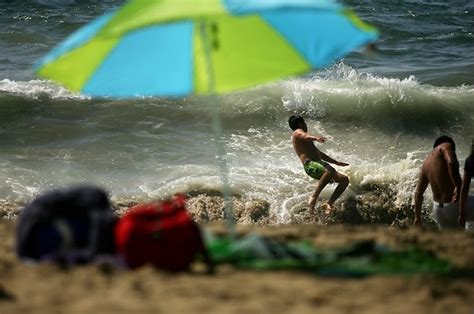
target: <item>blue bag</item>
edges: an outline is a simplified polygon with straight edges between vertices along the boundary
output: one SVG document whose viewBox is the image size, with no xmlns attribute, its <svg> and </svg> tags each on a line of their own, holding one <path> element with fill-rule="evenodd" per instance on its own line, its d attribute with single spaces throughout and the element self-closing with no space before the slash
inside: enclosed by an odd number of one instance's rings
<svg viewBox="0 0 474 314">
<path fill-rule="evenodd" d="M 113 230 L 116 220 L 113 210 L 106 193 L 99 188 L 92 186 L 79 186 L 74 188 L 53 190 L 40 195 L 24 208 L 20 214 L 16 232 L 16 250 L 19 257 L 25 260 L 51 260 L 68 263 L 88 263 L 98 255 L 111 254 L 115 252 Z"/>
</svg>

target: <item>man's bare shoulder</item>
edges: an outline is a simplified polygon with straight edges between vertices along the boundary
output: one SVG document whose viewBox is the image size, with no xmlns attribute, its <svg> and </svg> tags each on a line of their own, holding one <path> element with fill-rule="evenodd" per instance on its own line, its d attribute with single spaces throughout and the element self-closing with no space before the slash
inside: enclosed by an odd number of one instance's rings
<svg viewBox="0 0 474 314">
<path fill-rule="evenodd" d="M 427 156 L 422 165 L 421 170 L 421 174 L 425 175 L 432 170 L 432 168 L 437 166 L 439 163 L 439 158 L 443 158 L 442 145 L 438 145 L 440 146 L 435 147 Z"/>
<path fill-rule="evenodd" d="M 431 156 L 431 159 L 442 159 L 446 158 L 444 157 L 447 152 L 448 156 L 451 151 L 452 153 L 452 148 L 451 144 L 447 143 L 443 143 L 434 148 L 429 156 Z"/>
<path fill-rule="evenodd" d="M 301 129 L 299 129 L 295 130 L 292 134 L 292 137 L 296 139 L 304 137 L 306 133 Z"/>
<path fill-rule="evenodd" d="M 434 149 L 430 154 L 429 153 L 423 162 L 421 169 L 421 174 L 426 175 L 427 172 L 433 162 L 433 160 L 435 157 L 436 159 Z"/>
<path fill-rule="evenodd" d="M 453 147 L 451 143 L 441 143 L 443 144 L 439 144 L 436 148 L 433 149 L 433 153 L 440 155 L 441 155 L 445 152 L 452 152 L 454 151 Z"/>
</svg>

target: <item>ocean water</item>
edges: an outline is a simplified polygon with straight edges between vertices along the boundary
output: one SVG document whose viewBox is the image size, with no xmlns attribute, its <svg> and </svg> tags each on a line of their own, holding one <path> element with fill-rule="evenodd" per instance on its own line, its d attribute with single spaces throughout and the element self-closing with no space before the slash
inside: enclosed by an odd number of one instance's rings
<svg viewBox="0 0 474 314">
<path fill-rule="evenodd" d="M 415 184 L 420 165 L 438 135 L 447 134 L 454 138 L 461 163 L 468 154 L 474 133 L 474 3 L 470 1 L 382 1 L 344 1 L 365 20 L 377 26 L 381 33 L 376 52 L 357 51 L 327 68 L 317 70 L 303 77 L 294 77 L 219 97 L 220 117 L 225 131 L 219 138 L 225 143 L 231 191 L 249 200 L 255 199 L 267 201 L 274 218 L 270 223 L 285 223 L 294 209 L 305 202 L 314 189 L 316 182 L 304 174 L 302 167 L 292 149 L 287 118 L 293 114 L 302 114 L 307 120 L 310 132 L 325 135 L 329 140 L 317 147 L 331 156 L 350 163 L 349 167 L 337 169 L 349 175 L 352 184 L 342 199 L 360 195 L 375 187 L 388 189 L 394 205 L 401 210 L 412 204 Z M 124 1 L 45 0 L 11 1 L 0 0 L 0 200 L 26 202 L 45 190 L 80 183 L 94 183 L 107 189 L 115 201 L 130 199 L 145 200 L 165 197 L 177 192 L 221 191 L 221 186 L 209 98 L 192 96 L 179 99 L 145 98 L 130 100 L 96 99 L 74 94 L 50 82 L 37 79 L 32 72 L 33 64 L 69 34 L 92 19 L 119 5 Z M 328 197 L 334 188 L 329 186 L 321 196 Z M 427 209 L 431 198 L 429 191 L 424 204 Z"/>
</svg>

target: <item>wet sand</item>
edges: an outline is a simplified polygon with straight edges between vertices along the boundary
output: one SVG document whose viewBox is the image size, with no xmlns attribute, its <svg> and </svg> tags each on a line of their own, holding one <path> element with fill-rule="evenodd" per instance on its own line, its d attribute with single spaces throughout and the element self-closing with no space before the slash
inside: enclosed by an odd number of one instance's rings
<svg viewBox="0 0 474 314">
<path fill-rule="evenodd" d="M 227 265 L 218 266 L 215 275 L 206 275 L 203 264 L 195 263 L 191 273 L 171 274 L 148 267 L 133 271 L 118 269 L 104 269 L 95 265 L 77 267 L 66 270 L 47 264 L 33 266 L 20 263 L 13 253 L 15 221 L 3 219 L 0 224 L 0 313 L 128 313 L 132 312 L 209 313 L 257 313 L 266 312 L 291 313 L 474 313 L 474 279 L 447 278 L 423 275 L 407 276 L 376 276 L 358 279 L 350 278 L 332 278 L 294 271 L 257 271 L 239 270 Z M 237 234 L 256 232 L 279 240 L 298 239 L 309 239 L 318 247 L 337 247 L 360 240 L 371 240 L 396 248 L 402 248 L 415 244 L 461 267 L 474 265 L 474 234 L 464 232 L 406 229 L 383 226 L 354 226 L 305 224 L 301 225 L 267 226 L 238 225 Z M 201 225 L 216 234 L 225 233 L 226 227 L 218 222 Z"/>
</svg>

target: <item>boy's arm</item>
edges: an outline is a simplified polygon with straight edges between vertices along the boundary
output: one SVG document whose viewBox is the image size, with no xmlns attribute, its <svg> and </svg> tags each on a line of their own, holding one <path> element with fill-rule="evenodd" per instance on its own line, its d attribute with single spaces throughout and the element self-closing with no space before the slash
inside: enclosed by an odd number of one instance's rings
<svg viewBox="0 0 474 314">
<path fill-rule="evenodd" d="M 336 160 L 330 157 L 324 153 L 323 152 L 319 152 L 321 153 L 321 159 L 327 162 L 341 166 L 348 166 L 349 164 L 342 162 Z"/>
<path fill-rule="evenodd" d="M 322 136 L 314 136 L 307 132 L 305 132 L 300 129 L 298 129 L 294 134 L 298 139 L 306 141 L 316 141 L 322 143 L 326 142 L 326 138 Z"/>
<path fill-rule="evenodd" d="M 457 201 L 459 199 L 459 195 L 461 187 L 461 178 L 459 172 L 459 164 L 455 154 L 454 153 L 450 145 L 441 148 L 441 151 L 448 165 L 448 170 L 450 178 L 452 182 L 455 187 L 455 189 L 453 192 L 453 196 L 452 201 L 453 203 Z"/>
</svg>

